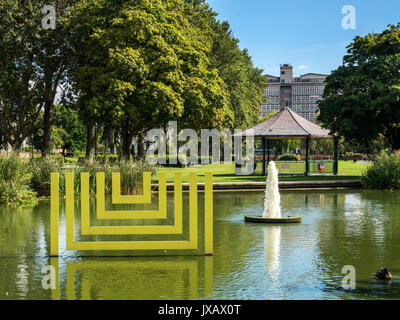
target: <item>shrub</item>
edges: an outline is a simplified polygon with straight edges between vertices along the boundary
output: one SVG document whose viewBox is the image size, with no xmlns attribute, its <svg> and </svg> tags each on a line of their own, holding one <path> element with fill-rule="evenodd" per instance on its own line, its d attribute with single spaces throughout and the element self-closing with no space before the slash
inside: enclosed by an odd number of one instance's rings
<svg viewBox="0 0 400 320">
<path fill-rule="evenodd" d="M 16 154 L 12 154 L 9 156 L 0 158 L 0 204 L 11 205 L 33 205 L 37 203 L 36 193 L 28 186 L 32 175 L 28 171 L 29 167 L 27 161 L 21 158 Z"/>
<path fill-rule="evenodd" d="M 116 154 L 109 154 L 105 155 L 99 154 L 96 158 L 97 161 L 102 163 L 106 163 L 104 162 L 108 161 L 113 164 L 116 164 L 118 162 L 119 158 L 120 157 Z"/>
<path fill-rule="evenodd" d="M 29 165 L 29 170 L 31 174 L 30 187 L 40 196 L 50 196 L 50 174 L 53 172 L 62 172 L 62 159 L 57 157 L 42 157 L 40 158 L 35 158 L 30 160 Z M 60 182 L 60 188 L 64 189 L 64 184 Z M 63 179 L 63 175 L 60 175 L 60 178 Z"/>
<path fill-rule="evenodd" d="M 299 155 L 291 154 L 285 154 L 287 155 L 283 155 L 278 158 L 278 161 L 298 161 L 300 160 L 300 156 Z"/>
<path fill-rule="evenodd" d="M 143 160 L 139 161 L 120 160 L 117 167 L 112 171 L 119 171 L 121 174 L 121 192 L 125 194 L 131 194 L 135 192 L 139 192 L 142 190 L 143 182 L 143 172 L 151 172 L 153 175 L 156 171 L 156 167 Z M 111 178 L 109 178 L 108 185 L 109 191 L 111 194 Z"/>
<path fill-rule="evenodd" d="M 64 157 L 63 161 L 64 165 L 76 165 L 78 161 L 78 158 L 76 157 Z"/>
<path fill-rule="evenodd" d="M 83 161 L 77 166 L 69 168 L 64 168 L 58 159 L 47 157 L 30 160 L 29 166 L 29 170 L 31 174 L 31 178 L 29 183 L 30 187 L 34 190 L 41 196 L 50 196 L 50 173 L 55 172 L 60 173 L 60 195 L 65 195 L 65 172 L 74 172 L 74 191 L 76 196 L 80 195 L 80 173 L 85 172 L 89 172 L 89 190 L 91 195 L 95 195 L 96 191 L 96 182 L 95 178 L 97 172 L 105 172 L 105 190 L 106 194 L 111 194 L 112 188 L 112 172 L 121 172 L 121 192 L 126 193 L 132 193 L 141 189 L 142 183 L 142 174 L 146 171 L 155 173 L 155 167 L 143 161 L 121 160 L 117 161 L 105 158 L 91 162 L 87 161 Z"/>
<path fill-rule="evenodd" d="M 74 189 L 76 194 L 80 194 L 80 172 L 89 172 L 89 188 L 90 194 L 94 195 L 96 192 L 96 187 L 95 178 L 97 172 L 105 172 L 105 190 L 106 194 L 111 194 L 112 190 L 112 172 L 121 172 L 121 192 L 129 195 L 142 189 L 142 178 L 143 172 L 148 172 L 155 173 L 155 166 L 152 165 L 144 161 L 135 161 L 122 159 L 114 162 L 107 159 L 91 162 L 85 161 L 79 166 L 74 169 L 75 178 L 74 181 Z"/>
<path fill-rule="evenodd" d="M 121 192 L 127 194 L 138 192 L 142 189 L 143 182 L 143 172 L 148 172 L 155 173 L 156 167 L 144 161 L 120 160 L 116 161 L 107 158 L 91 162 L 84 161 L 80 166 L 73 167 L 68 169 L 64 168 L 62 162 L 59 157 L 54 157 L 36 158 L 28 160 L 23 159 L 13 154 L 7 157 L 0 157 L 0 204 L 13 205 L 18 205 L 37 204 L 36 193 L 40 196 L 50 196 L 51 173 L 56 172 L 60 173 L 60 195 L 65 195 L 65 172 L 72 171 L 75 177 L 74 182 L 74 190 L 76 195 L 80 195 L 80 172 L 89 172 L 89 184 L 90 192 L 93 196 L 96 191 L 95 177 L 97 172 L 104 172 L 106 180 L 105 183 L 105 190 L 106 194 L 111 194 L 112 188 L 112 172 L 121 172 Z"/>
<path fill-rule="evenodd" d="M 393 190 L 393 189 L 400 190 L 400 152 L 396 152 L 390 154 L 386 152 L 381 152 L 373 161 L 371 166 L 370 166 L 363 172 L 362 177 L 362 183 L 365 188 L 372 189 L 380 189 Z"/>
</svg>

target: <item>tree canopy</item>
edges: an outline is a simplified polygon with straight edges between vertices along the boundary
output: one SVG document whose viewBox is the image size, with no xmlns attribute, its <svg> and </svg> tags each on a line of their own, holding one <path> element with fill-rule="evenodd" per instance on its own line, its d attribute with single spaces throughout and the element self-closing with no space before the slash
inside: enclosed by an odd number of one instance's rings
<svg viewBox="0 0 400 320">
<path fill-rule="evenodd" d="M 267 85 L 267 77 L 262 74 L 263 70 L 259 68 L 254 67 L 251 57 L 247 49 L 241 49 L 239 45 L 239 39 L 235 38 L 228 22 L 217 20 L 217 13 L 211 9 L 205 0 L 185 0 L 186 11 L 190 21 L 198 27 L 204 40 L 211 43 L 211 49 L 208 56 L 212 67 L 218 70 L 218 74 L 224 81 L 223 88 L 229 95 L 228 103 L 233 113 L 232 128 L 247 128 L 256 124 L 259 120 L 258 115 L 260 111 L 260 106 L 265 100 L 264 90 Z"/>
<path fill-rule="evenodd" d="M 320 114 L 318 118 L 325 127 L 342 136 L 348 141 L 359 142 L 366 144 L 370 143 L 381 135 L 386 139 L 393 149 L 400 149 L 400 24 L 396 26 L 392 25 L 381 33 L 373 33 L 363 37 L 357 36 L 348 47 L 347 55 L 343 59 L 343 63 L 340 67 L 327 77 L 327 84 L 322 98 L 319 104 Z"/>
<path fill-rule="evenodd" d="M 0 5 L 0 107 L 2 113 L 2 124 L 0 128 L 5 144 L 9 143 L 14 149 L 20 149 L 24 140 L 31 135 L 40 114 L 44 110 L 43 133 L 43 141 L 42 150 L 47 154 L 50 150 L 50 139 L 53 109 L 58 86 L 64 81 L 68 62 L 68 42 L 63 31 L 63 18 L 67 10 L 75 1 L 71 0 L 63 0 L 57 1 L 56 10 L 59 18 L 55 30 L 43 28 L 42 21 L 45 16 L 41 10 L 47 2 L 43 0 L 26 0 L 22 1 L 8 0 L 1 0 Z"/>
<path fill-rule="evenodd" d="M 198 41 L 195 29 L 189 22 L 183 13 L 184 7 L 182 1 L 176 0 L 167 2 L 158 0 L 123 1 L 117 0 L 109 1 L 83 1 L 71 10 L 70 24 L 73 44 L 76 51 L 76 67 L 71 74 L 81 97 L 81 108 L 83 117 L 101 123 L 110 122 L 115 126 L 121 127 L 124 156 L 129 156 L 131 143 L 134 136 L 154 127 L 164 127 L 170 119 L 184 118 L 193 128 L 210 127 L 221 127 L 230 120 L 230 112 L 227 102 L 227 96 L 221 87 L 223 83 L 216 70 L 210 69 L 207 57 L 208 44 Z"/>
<path fill-rule="evenodd" d="M 122 154 L 127 157 L 130 153 L 133 136 L 141 137 L 148 129 L 165 127 L 169 120 L 177 120 L 179 128 L 204 129 L 243 128 L 257 123 L 260 105 L 264 99 L 263 91 L 267 82 L 260 69 L 254 67 L 248 51 L 239 47 L 239 40 L 234 37 L 228 22 L 217 21 L 217 15 L 204 0 L 60 0 L 53 4 L 56 10 L 56 30 L 44 29 L 42 25 L 44 0 L 2 0 L 0 4 L 0 98 L 1 123 L 0 130 L 4 147 L 8 143 L 15 149 L 20 149 L 24 141 L 34 135 L 35 147 L 40 147 L 44 155 L 49 153 L 52 146 L 62 144 L 64 148 L 80 149 L 81 145 L 65 143 L 69 132 L 63 131 L 65 124 L 57 122 L 61 115 L 55 107 L 57 93 L 63 93 L 63 105 L 57 108 L 73 114 L 76 123 L 74 108 L 78 111 L 79 119 L 86 128 L 86 156 L 93 157 L 95 141 L 95 127 L 101 127 L 109 136 L 111 150 L 115 141 L 122 143 Z M 79 136 L 83 133 L 80 127 Z"/>
</svg>

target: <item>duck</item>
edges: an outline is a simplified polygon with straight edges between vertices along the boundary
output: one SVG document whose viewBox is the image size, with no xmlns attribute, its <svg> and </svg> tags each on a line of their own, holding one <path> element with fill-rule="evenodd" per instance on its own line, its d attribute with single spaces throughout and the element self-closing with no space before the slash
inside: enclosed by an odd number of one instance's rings
<svg viewBox="0 0 400 320">
<path fill-rule="evenodd" d="M 379 280 L 390 280 L 392 279 L 392 275 L 391 274 L 387 268 L 382 268 L 376 272 L 375 275 Z"/>
</svg>

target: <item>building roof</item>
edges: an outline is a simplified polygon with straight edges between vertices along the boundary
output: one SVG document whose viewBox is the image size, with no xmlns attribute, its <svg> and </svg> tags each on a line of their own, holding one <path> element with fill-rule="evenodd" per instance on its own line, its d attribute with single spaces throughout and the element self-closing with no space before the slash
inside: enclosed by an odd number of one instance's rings
<svg viewBox="0 0 400 320">
<path fill-rule="evenodd" d="M 311 76 L 310 75 L 322 76 L 326 77 L 329 75 L 325 74 L 313 73 L 306 73 L 308 74 L 304 74 L 299 77 Z"/>
<path fill-rule="evenodd" d="M 265 76 L 276 79 L 279 79 L 281 77 L 272 75 L 268 74 L 265 74 Z"/>
<path fill-rule="evenodd" d="M 236 135 L 237 136 L 246 136 L 247 134 L 252 135 L 250 130 L 254 130 L 254 137 L 265 137 L 271 139 L 303 139 L 308 137 L 313 138 L 330 138 L 330 131 L 321 127 L 318 125 L 304 118 L 289 108 L 285 108 L 285 109 L 259 124 Z"/>
</svg>

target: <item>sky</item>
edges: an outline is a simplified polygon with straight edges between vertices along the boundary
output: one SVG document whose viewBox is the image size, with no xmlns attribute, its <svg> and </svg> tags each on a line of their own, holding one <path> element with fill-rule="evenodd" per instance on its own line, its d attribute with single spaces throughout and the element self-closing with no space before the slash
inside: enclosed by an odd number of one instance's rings
<svg viewBox="0 0 400 320">
<path fill-rule="evenodd" d="M 240 47 L 248 49 L 255 66 L 264 69 L 264 74 L 279 75 L 279 65 L 285 63 L 293 64 L 295 76 L 311 72 L 327 74 L 341 65 L 343 57 L 346 53 L 346 46 L 358 35 L 363 36 L 373 32 L 382 32 L 390 24 L 397 24 L 400 20 L 400 0 L 280 0 L 207 0 L 210 5 L 218 14 L 218 19 L 222 21 L 228 21 L 235 37 L 240 40 Z M 343 29 L 342 20 L 348 25 L 351 21 L 347 19 L 349 12 L 342 14 L 342 8 L 348 4 L 355 8 L 355 29 Z"/>
</svg>

